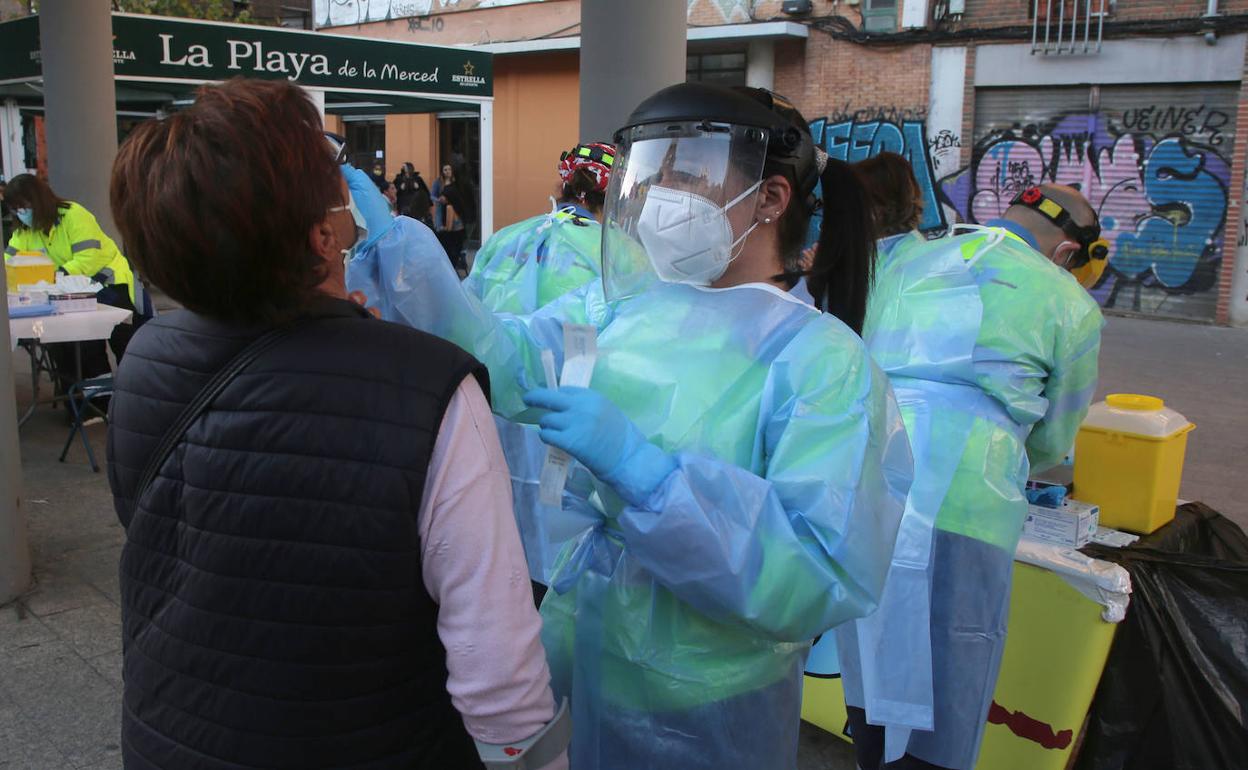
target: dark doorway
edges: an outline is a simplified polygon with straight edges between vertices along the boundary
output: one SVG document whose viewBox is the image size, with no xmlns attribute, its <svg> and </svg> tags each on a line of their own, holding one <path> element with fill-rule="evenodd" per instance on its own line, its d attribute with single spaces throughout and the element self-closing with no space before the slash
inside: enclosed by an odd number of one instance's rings
<svg viewBox="0 0 1248 770">
<path fill-rule="evenodd" d="M 463 114 L 453 113 L 438 115 L 439 147 L 439 167 L 449 163 L 453 168 L 457 178 L 468 182 L 471 188 L 476 212 L 480 213 L 480 181 L 481 177 L 480 154 L 480 125 L 478 116 L 474 113 Z M 474 217 L 468 229 L 467 239 L 471 242 L 480 242 L 480 215 Z"/>
<path fill-rule="evenodd" d="M 374 120 L 344 120 L 350 163 L 357 168 L 367 171 L 371 170 L 374 162 L 385 163 L 385 120 L 383 118 Z"/>
</svg>

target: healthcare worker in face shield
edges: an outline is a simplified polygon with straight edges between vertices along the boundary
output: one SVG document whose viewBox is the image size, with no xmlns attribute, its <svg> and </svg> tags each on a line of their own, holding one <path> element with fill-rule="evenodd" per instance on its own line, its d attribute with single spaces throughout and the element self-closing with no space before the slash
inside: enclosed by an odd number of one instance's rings
<svg viewBox="0 0 1248 770">
<path fill-rule="evenodd" d="M 601 217 L 615 152 L 613 145 L 602 143 L 586 143 L 563 153 L 558 165 L 559 199 L 553 200 L 550 213 L 529 218 L 505 228 L 490 238 L 476 255 L 472 269 L 464 283 L 466 289 L 480 298 L 484 306 L 495 312 L 531 313 L 555 299 L 601 277 Z"/>
<path fill-rule="evenodd" d="M 932 242 L 910 237 L 882 250 L 863 334 L 873 357 L 888 374 L 901 407 L 915 458 L 915 476 L 881 607 L 872 617 L 838 628 L 836 635 L 858 764 L 863 768 L 972 768 L 976 761 L 1004 647 L 1013 556 L 1027 508 L 1023 489 L 1030 470 L 1042 470 L 1063 460 L 1095 391 L 1102 315 L 1075 275 L 1086 265 L 1104 261 L 1105 250 L 1091 205 L 1074 189 L 1048 185 L 1023 191 L 999 222 Z M 862 174 L 876 193 L 890 185 L 877 168 Z M 930 580 L 930 596 L 911 589 Z M 931 657 L 917 654 L 928 646 L 930 630 Z"/>
<path fill-rule="evenodd" d="M 882 152 L 870 158 L 853 164 L 852 170 L 867 192 L 869 206 L 874 214 L 877 233 L 877 265 L 885 263 L 893 250 L 903 244 L 921 242 L 926 239 L 917 231 L 924 213 L 923 196 L 909 162 L 898 153 Z"/>
<path fill-rule="evenodd" d="M 541 611 L 556 691 L 573 699 L 573 768 L 788 769 L 796 765 L 802 666 L 812 638 L 835 625 L 871 612 L 881 592 L 911 472 L 908 444 L 889 387 L 855 333 L 863 315 L 874 248 L 860 190 L 848 173 L 824 180 L 825 237 L 811 283 L 828 315 L 790 296 L 820 166 L 804 118 L 766 91 L 681 83 L 642 102 L 622 131 L 605 213 L 602 283 L 594 282 L 527 317 L 491 314 L 456 282 L 442 260 L 425 256 L 425 233 L 402 220 L 352 261 L 349 281 L 388 317 L 440 334 L 466 347 L 489 366 L 495 410 L 506 417 L 540 421 L 542 438 L 588 469 L 593 484 L 576 494 L 597 517 L 564 545 Z M 590 387 L 544 388 L 543 348 L 565 363 L 565 382 L 592 367 Z"/>
</svg>

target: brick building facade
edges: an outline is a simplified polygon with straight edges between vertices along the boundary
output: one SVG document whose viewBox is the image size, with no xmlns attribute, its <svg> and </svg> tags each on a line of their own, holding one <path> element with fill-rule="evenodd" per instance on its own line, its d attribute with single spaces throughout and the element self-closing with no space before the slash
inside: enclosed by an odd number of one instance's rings
<svg viewBox="0 0 1248 770">
<path fill-rule="evenodd" d="M 689 78 L 766 85 L 787 96 L 801 109 L 829 153 L 853 161 L 887 149 L 909 157 L 929 203 L 923 229 L 935 234 L 958 222 L 981 223 L 1001 212 L 1019 186 L 1049 180 L 1078 185 L 1097 207 L 1111 245 L 1111 271 L 1093 293 L 1109 311 L 1248 325 L 1248 240 L 1240 205 L 1244 189 L 1248 99 L 1243 87 L 1248 26 L 1248 0 L 1224 0 L 1208 18 L 1206 0 L 1106 0 L 1102 17 L 1099 0 L 812 0 L 807 11 L 786 15 L 781 0 L 687 0 Z M 579 49 L 579 0 L 425 0 L 368 4 L 366 20 L 333 31 L 488 47 L 504 73 L 523 60 L 533 77 L 513 80 L 513 93 L 532 111 L 549 99 L 562 110 L 560 124 L 538 140 L 549 155 L 576 138 L 575 111 L 569 113 L 567 56 Z M 547 186 L 542 165 L 510 186 L 499 184 L 500 210 L 526 216 L 544 204 Z M 561 74 L 559 99 L 542 95 L 537 80 L 547 61 Z M 348 14 L 351 4 L 318 1 L 316 15 Z"/>
</svg>

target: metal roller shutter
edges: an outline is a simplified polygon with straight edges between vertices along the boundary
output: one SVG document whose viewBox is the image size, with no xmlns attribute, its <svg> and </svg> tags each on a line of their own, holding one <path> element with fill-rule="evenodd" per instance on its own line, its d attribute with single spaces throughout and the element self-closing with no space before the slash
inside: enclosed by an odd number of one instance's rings
<svg viewBox="0 0 1248 770">
<path fill-rule="evenodd" d="M 977 90 L 972 168 L 941 184 L 946 197 L 964 220 L 982 222 L 1002 213 L 1017 190 L 1042 180 L 1078 186 L 1096 207 L 1111 248 L 1110 271 L 1093 293 L 1104 307 L 1153 315 L 1210 320 L 1214 319 L 1227 212 L 1239 84 L 1170 84 Z"/>
</svg>

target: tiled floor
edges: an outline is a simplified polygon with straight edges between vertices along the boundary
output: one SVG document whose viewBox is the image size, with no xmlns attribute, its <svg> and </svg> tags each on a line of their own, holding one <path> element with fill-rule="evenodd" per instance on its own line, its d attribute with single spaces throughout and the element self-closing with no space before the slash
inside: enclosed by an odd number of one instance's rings
<svg viewBox="0 0 1248 770">
<path fill-rule="evenodd" d="M 36 568 L 36 587 L 19 601 L 0 608 L 0 768 L 102 770 L 121 767 L 119 740 L 121 669 L 117 565 L 124 534 L 113 515 L 105 478 L 89 471 L 80 445 L 71 450 L 70 462 L 62 465 L 55 460 L 67 430 L 60 411 L 39 413 L 22 431 L 26 507 Z M 95 447 L 103 449 L 103 426 L 90 428 Z"/>
<path fill-rule="evenodd" d="M 121 676 L 117 567 L 123 535 L 114 515 L 105 476 L 89 472 L 81 446 L 75 444 L 65 465 L 55 461 L 66 433 L 62 412 L 41 409 L 21 433 L 26 505 L 36 568 L 37 587 L 19 601 L 0 609 L 0 769 L 97 770 L 121 767 L 118 740 Z M 1183 496 L 1203 500 L 1248 528 L 1248 485 L 1243 478 L 1243 458 L 1248 455 L 1248 331 L 1113 318 L 1105 330 L 1100 392 L 1143 392 L 1161 396 L 1199 425 L 1190 440 Z M 853 770 L 852 754 L 846 743 L 804 724 L 799 759 L 801 770 Z M 101 425 L 89 429 L 94 446 L 102 453 L 104 433 Z M 26 383 L 19 380 L 19 401 L 29 398 Z"/>
</svg>

